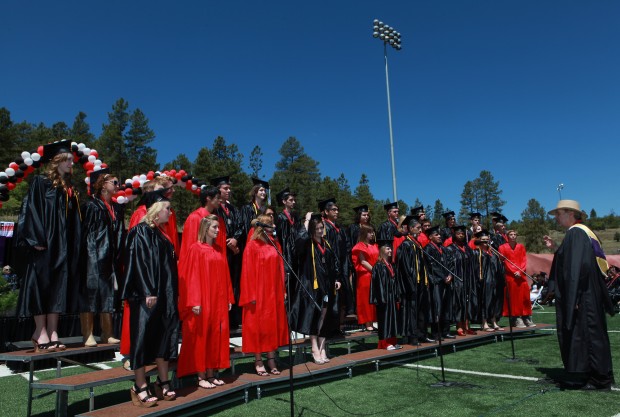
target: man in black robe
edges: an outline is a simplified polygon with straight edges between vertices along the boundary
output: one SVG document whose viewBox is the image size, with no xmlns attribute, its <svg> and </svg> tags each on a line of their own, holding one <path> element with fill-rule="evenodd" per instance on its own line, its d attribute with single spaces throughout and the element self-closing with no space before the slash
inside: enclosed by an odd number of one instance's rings
<svg viewBox="0 0 620 417">
<path fill-rule="evenodd" d="M 377 240 L 392 240 L 398 232 L 398 225 L 399 211 L 398 202 L 387 203 L 383 206 L 386 211 L 387 215 L 387 220 L 381 224 L 377 232 Z"/>
<path fill-rule="evenodd" d="M 470 213 L 469 212 L 470 226 L 466 231 L 466 241 L 468 242 L 474 238 L 475 233 L 481 230 L 481 219 L 482 215 L 478 212 L 474 212 Z"/>
<path fill-rule="evenodd" d="M 283 210 L 278 214 L 275 221 L 277 236 L 282 248 L 282 253 L 286 261 L 285 268 L 287 273 L 293 272 L 297 274 L 298 268 L 298 261 L 295 248 L 295 241 L 301 225 L 298 215 L 294 211 L 296 203 L 296 195 L 288 187 L 278 193 L 276 197 L 279 204 L 284 206 Z"/>
<path fill-rule="evenodd" d="M 506 235 L 506 226 L 508 219 L 502 214 L 494 211 L 491 215 L 492 225 L 491 244 L 497 251 L 501 245 L 508 242 L 508 239 Z"/>
<path fill-rule="evenodd" d="M 455 211 L 449 211 L 441 214 L 444 219 L 445 223 L 445 227 L 440 229 L 440 233 L 443 242 L 450 238 L 452 234 L 452 229 L 456 224 Z"/>
<path fill-rule="evenodd" d="M 319 209 L 323 217 L 325 229 L 325 238 L 333 252 L 335 253 L 339 263 L 339 271 L 340 275 L 337 280 L 343 285 L 339 293 L 340 308 L 343 309 L 346 315 L 350 316 L 355 314 L 355 301 L 348 275 L 350 268 L 349 262 L 351 249 L 348 245 L 348 241 L 345 229 L 336 223 L 340 213 L 334 197 L 318 202 Z"/>
<path fill-rule="evenodd" d="M 217 215 L 225 221 L 226 228 L 227 258 L 229 270 L 235 301 L 230 311 L 230 328 L 235 330 L 241 323 L 241 315 L 242 311 L 238 304 L 240 292 L 240 285 L 241 267 L 242 259 L 239 245 L 243 230 L 241 224 L 240 213 L 238 209 L 229 202 L 232 193 L 230 176 L 224 176 L 211 179 L 209 183 L 219 189 L 221 200 L 220 207 L 217 211 Z"/>
<path fill-rule="evenodd" d="M 452 285 L 453 277 L 448 268 L 447 269 L 448 261 L 446 251 L 441 245 L 441 237 L 439 233 L 439 226 L 433 226 L 425 232 L 430 242 L 423 248 L 427 258 L 427 268 L 428 278 L 430 282 L 431 300 L 431 308 L 433 332 L 436 338 L 441 337 L 452 339 L 456 338 L 449 333 L 450 326 L 454 319 L 452 304 Z"/>
<path fill-rule="evenodd" d="M 465 234 L 466 226 L 462 225 L 457 225 L 452 228 L 452 243 L 445 248 L 448 263 L 447 266 L 453 273 L 453 305 L 454 311 L 457 321 L 457 335 L 462 336 L 469 334 L 473 335 L 477 333 L 470 327 L 470 323 L 478 319 L 477 285 L 475 281 L 473 263 L 474 259 L 472 250 L 465 240 Z"/>
<path fill-rule="evenodd" d="M 581 222 L 585 215 L 581 210 L 578 202 L 573 200 L 560 200 L 556 208 L 549 212 L 561 227 L 568 229 L 563 241 L 555 253 L 550 274 L 550 281 L 555 282 L 557 332 L 562 359 L 566 372 L 582 374 L 586 379 L 583 390 L 610 390 L 614 380 L 610 345 L 605 314 L 613 315 L 614 311 L 604 283 L 604 278 L 607 268 L 607 263 L 599 241 L 595 234 Z M 548 248 L 554 248 L 553 241 L 545 235 L 545 242 Z"/>
</svg>

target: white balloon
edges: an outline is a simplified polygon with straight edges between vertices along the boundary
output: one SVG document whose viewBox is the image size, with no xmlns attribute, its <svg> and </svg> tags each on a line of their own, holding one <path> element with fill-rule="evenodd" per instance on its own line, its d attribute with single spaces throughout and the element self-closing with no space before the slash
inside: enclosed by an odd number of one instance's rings
<svg viewBox="0 0 620 417">
<path fill-rule="evenodd" d="M 117 203 L 122 204 L 124 204 L 126 201 L 126 197 L 122 196 L 119 196 L 117 199 Z"/>
<path fill-rule="evenodd" d="M 5 172 L 1 171 L 0 172 L 0 177 L 8 177 L 8 176 Z"/>
<path fill-rule="evenodd" d="M 30 158 L 30 153 L 26 151 L 25 151 L 21 153 L 21 158 L 25 160 L 25 159 Z"/>
<path fill-rule="evenodd" d="M 84 155 L 90 155 L 90 151 L 91 152 L 90 148 L 85 147 L 82 151 Z"/>
<path fill-rule="evenodd" d="M 130 179 L 126 179 L 125 182 L 126 185 L 132 185 L 132 180 Z"/>
<path fill-rule="evenodd" d="M 132 182 L 134 181 L 138 181 L 140 179 L 139 176 L 136 175 L 132 177 Z"/>
<path fill-rule="evenodd" d="M 198 188 L 198 186 L 194 184 L 193 184 L 191 188 L 193 189 L 191 190 L 197 190 Z"/>
<path fill-rule="evenodd" d="M 97 171 L 102 169 L 100 165 L 96 165 L 93 167 L 93 171 Z"/>
<path fill-rule="evenodd" d="M 78 149 L 79 151 L 83 151 L 86 146 L 83 143 L 79 143 L 78 145 Z"/>
<path fill-rule="evenodd" d="M 14 169 L 9 167 L 5 169 L 5 174 L 6 172 L 7 176 L 11 177 L 11 176 L 15 175 L 15 171 Z"/>
<path fill-rule="evenodd" d="M 96 159 L 97 158 L 93 155 L 89 155 L 88 157 L 88 161 L 94 163 Z"/>
<path fill-rule="evenodd" d="M 39 161 L 41 157 L 41 155 L 35 152 L 35 153 L 30 154 L 33 161 Z"/>
<path fill-rule="evenodd" d="M 94 161 L 94 165 L 97 166 L 101 166 L 102 162 L 101 160 L 97 159 Z"/>
<path fill-rule="evenodd" d="M 89 178 L 88 176 L 84 178 L 84 180 L 87 185 L 90 184 L 90 176 Z"/>
<path fill-rule="evenodd" d="M 27 166 L 31 166 L 33 163 L 34 162 L 32 158 L 28 157 L 29 158 L 24 158 L 24 162 Z"/>
<path fill-rule="evenodd" d="M 147 179 L 146 175 L 145 174 L 141 174 L 139 177 L 140 181 L 146 181 Z"/>
</svg>

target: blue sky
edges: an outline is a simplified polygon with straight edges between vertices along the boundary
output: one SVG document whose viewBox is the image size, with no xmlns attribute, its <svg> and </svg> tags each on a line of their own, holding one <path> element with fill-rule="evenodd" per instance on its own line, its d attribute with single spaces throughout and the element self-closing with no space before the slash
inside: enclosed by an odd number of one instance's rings
<svg viewBox="0 0 620 417">
<path fill-rule="evenodd" d="M 429 1 L 160 1 L 5 1 L 0 6 L 0 46 L 3 58 L 0 67 L 0 105 L 10 109 L 14 121 L 71 123 L 78 111 L 85 111 L 94 134 L 99 134 L 113 103 L 121 97 L 146 114 L 157 136 L 154 143 L 161 164 L 184 152 L 192 161 L 202 146 L 210 146 L 217 135 L 238 146 L 247 159 L 255 144 L 263 148 L 263 178 L 272 176 L 280 145 L 291 135 L 299 139 L 309 155 L 319 161 L 321 173 L 336 178 L 343 171 L 354 189 L 362 173 L 367 173 L 375 197 L 392 199 L 391 173 L 383 51 L 383 43 L 371 37 L 373 18 L 379 18 L 403 33 L 403 51 L 388 50 L 397 177 L 398 197 L 411 204 L 416 197 L 431 206 L 438 197 L 448 207 L 458 210 L 463 184 L 484 169 L 491 171 L 504 193 L 506 216 L 517 219 L 530 198 L 536 198 L 549 211 L 558 200 L 557 184 L 564 183 L 563 198 L 577 199 L 587 211 L 594 207 L 600 216 L 620 209 L 617 181 L 620 122 L 620 2 L 463 0 Z"/>
</svg>

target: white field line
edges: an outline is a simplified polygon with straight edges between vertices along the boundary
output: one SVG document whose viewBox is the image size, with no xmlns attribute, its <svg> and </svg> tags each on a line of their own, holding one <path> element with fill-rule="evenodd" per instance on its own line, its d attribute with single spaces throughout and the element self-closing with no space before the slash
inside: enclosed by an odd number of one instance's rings
<svg viewBox="0 0 620 417">
<path fill-rule="evenodd" d="M 15 373 L 5 365 L 0 365 L 0 378 L 4 377 L 13 376 L 17 375 L 22 377 L 27 380 L 29 379 L 29 372 Z M 96 363 L 91 365 L 103 370 L 110 369 L 112 368 L 105 363 Z M 63 369 L 68 369 L 80 367 L 77 365 L 67 366 L 63 367 Z M 41 370 L 37 371 L 37 372 L 50 371 L 56 368 L 49 368 L 51 369 Z M 33 376 L 33 380 L 37 381 L 39 380 L 36 376 L 36 372 Z"/>
<path fill-rule="evenodd" d="M 450 368 L 444 368 L 444 371 L 448 372 L 482 376 L 510 379 L 522 380 L 531 381 L 537 381 L 541 378 L 504 374 L 498 374 L 483 372 L 476 371 L 462 370 Z M 441 367 L 431 366 L 412 364 L 405 364 L 404 367 L 426 369 L 428 370 L 441 371 Z M 614 391 L 620 391 L 620 388 L 612 387 L 611 390 Z M 618 414 L 612 417 L 620 417 L 620 414 Z"/>
</svg>

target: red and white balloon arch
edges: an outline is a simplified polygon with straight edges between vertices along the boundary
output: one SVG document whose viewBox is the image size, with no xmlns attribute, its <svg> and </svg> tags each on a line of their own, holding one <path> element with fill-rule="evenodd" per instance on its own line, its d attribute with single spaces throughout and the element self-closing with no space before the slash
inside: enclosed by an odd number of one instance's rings
<svg viewBox="0 0 620 417">
<path fill-rule="evenodd" d="M 120 204 L 124 204 L 133 200 L 142 192 L 142 186 L 147 182 L 159 176 L 169 177 L 174 185 L 184 188 L 198 195 L 202 186 L 207 186 L 204 182 L 194 177 L 182 169 L 178 171 L 174 170 L 150 171 L 146 173 L 138 174 L 121 182 L 118 192 L 113 196 L 113 200 Z M 8 200 L 10 192 L 31 173 L 42 165 L 43 146 L 39 146 L 37 150 L 31 152 L 25 151 L 8 166 L 4 171 L 0 171 L 0 209 L 3 203 Z M 86 173 L 85 181 L 88 186 L 90 182 L 90 174 L 94 171 L 107 168 L 107 164 L 101 160 L 97 151 L 88 147 L 82 143 L 71 142 L 71 148 L 76 164 L 81 164 Z"/>
</svg>

